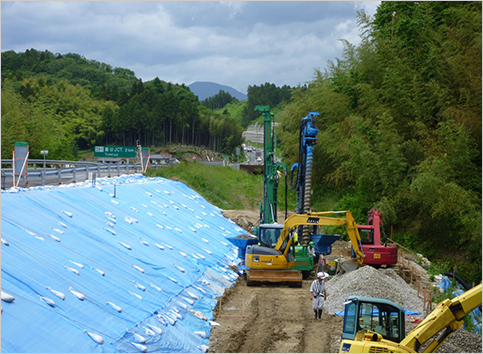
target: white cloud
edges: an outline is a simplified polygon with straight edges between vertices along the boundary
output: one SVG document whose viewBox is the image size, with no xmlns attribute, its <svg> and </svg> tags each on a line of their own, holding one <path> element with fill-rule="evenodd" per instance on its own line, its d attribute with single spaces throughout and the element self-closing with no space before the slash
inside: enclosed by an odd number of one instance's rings
<svg viewBox="0 0 483 354">
<path fill-rule="evenodd" d="M 235 18 L 238 14 L 242 13 L 242 10 L 245 4 L 244 2 L 238 1 L 219 1 L 218 3 L 230 9 L 229 18 L 231 19 Z"/>
<path fill-rule="evenodd" d="M 59 53 L 77 53 L 91 59 L 132 70 L 145 81 L 158 77 L 166 81 L 189 84 L 195 81 L 212 81 L 231 86 L 245 93 L 248 85 L 259 85 L 269 81 L 280 86 L 286 84 L 292 86 L 305 83 L 313 78 L 314 69 L 323 69 L 328 61 L 341 56 L 342 46 L 339 39 L 343 38 L 356 45 L 360 41 L 356 24 L 356 10 L 363 8 L 369 14 L 373 14 L 379 2 L 272 1 L 264 2 L 253 1 L 191 2 L 164 1 L 126 2 L 95 1 L 91 2 L 27 2 L 2 2 L 2 50 L 24 51 L 31 48 Z"/>
<path fill-rule="evenodd" d="M 362 9 L 369 15 L 373 17 L 377 10 L 377 8 L 381 3 L 381 1 L 359 1 L 355 3 L 355 7 L 357 10 Z"/>
</svg>

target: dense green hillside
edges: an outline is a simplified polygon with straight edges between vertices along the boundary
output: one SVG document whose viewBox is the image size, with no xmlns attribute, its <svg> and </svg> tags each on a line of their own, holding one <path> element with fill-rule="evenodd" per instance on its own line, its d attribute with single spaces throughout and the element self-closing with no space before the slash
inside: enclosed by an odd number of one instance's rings
<svg viewBox="0 0 483 354">
<path fill-rule="evenodd" d="M 481 280 L 482 218 L 482 66 L 482 31 L 481 2 L 382 2 L 373 20 L 360 12 L 358 20 L 365 37 L 358 47 L 344 41 L 344 57 L 331 64 L 325 72 L 317 72 L 317 78 L 306 88 L 299 88 L 292 93 L 292 100 L 283 113 L 283 130 L 280 134 L 284 147 L 285 162 L 294 162 L 297 156 L 299 120 L 311 111 L 320 111 L 315 123 L 320 130 L 314 157 L 314 200 L 323 199 L 328 190 L 339 196 L 337 209 L 349 209 L 357 215 L 363 215 L 376 206 L 382 213 L 386 226 L 393 228 L 401 241 L 429 256 L 449 263 L 456 262 L 461 272 Z"/>
<path fill-rule="evenodd" d="M 1 53 L 2 65 L 2 81 L 6 78 L 16 81 L 40 75 L 45 76 L 48 84 L 59 83 L 62 79 L 73 85 L 78 84 L 92 92 L 93 96 L 115 101 L 118 99 L 117 95 L 122 91 L 129 92 L 134 82 L 138 80 L 133 71 L 123 68 L 113 67 L 108 64 L 99 62 L 95 60 L 89 60 L 79 54 L 70 53 L 62 55 L 61 53 L 54 54 L 48 51 L 39 51 L 31 48 L 23 53 L 17 53 L 13 51 L 6 51 Z"/>
<path fill-rule="evenodd" d="M 202 105 L 213 110 L 217 110 L 223 108 L 228 104 L 239 102 L 239 100 L 238 100 L 230 94 L 222 90 L 221 89 L 218 93 L 200 102 Z"/>
<path fill-rule="evenodd" d="M 266 83 L 260 86 L 254 85 L 248 87 L 248 101 L 246 109 L 242 113 L 242 126 L 246 128 L 261 116 L 260 112 L 255 110 L 256 106 L 270 106 L 272 112 L 278 108 L 282 107 L 290 101 L 293 89 L 290 86 L 286 85 L 279 87 L 271 83 Z"/>
<path fill-rule="evenodd" d="M 107 64 L 87 59 L 77 54 L 53 54 L 47 51 L 40 52 L 32 48 L 24 53 L 2 52 L 2 96 L 10 98 L 2 101 L 2 158 L 8 158 L 11 154 L 13 141 L 29 141 L 31 157 L 40 158 L 40 150 L 49 150 L 49 158 L 76 159 L 79 151 L 92 149 L 96 145 L 127 145 L 158 146 L 167 143 L 188 144 L 207 147 L 218 152 L 230 155 L 243 143 L 242 128 L 239 124 L 200 105 L 196 96 L 183 84 L 178 85 L 164 82 L 158 78 L 144 83 L 128 69 L 114 68 Z"/>
<path fill-rule="evenodd" d="M 247 109 L 248 101 L 244 100 L 246 101 L 240 101 L 226 104 L 223 108 L 215 110 L 215 112 L 221 115 L 226 116 L 235 121 L 239 124 L 242 125 L 244 111 Z"/>
</svg>

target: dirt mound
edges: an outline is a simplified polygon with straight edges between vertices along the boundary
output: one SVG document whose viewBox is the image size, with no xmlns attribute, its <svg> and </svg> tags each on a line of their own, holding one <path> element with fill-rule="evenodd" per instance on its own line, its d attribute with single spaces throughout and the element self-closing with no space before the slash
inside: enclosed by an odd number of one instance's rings
<svg viewBox="0 0 483 354">
<path fill-rule="evenodd" d="M 222 215 L 229 219 L 230 219 L 249 233 L 253 235 L 253 227 L 258 226 L 259 222 L 260 215 L 258 211 L 254 210 L 222 210 Z"/>
</svg>

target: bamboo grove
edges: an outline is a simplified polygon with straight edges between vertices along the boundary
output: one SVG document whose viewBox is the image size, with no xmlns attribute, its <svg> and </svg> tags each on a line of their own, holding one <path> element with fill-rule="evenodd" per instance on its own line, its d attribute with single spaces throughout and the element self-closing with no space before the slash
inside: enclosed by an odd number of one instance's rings
<svg viewBox="0 0 483 354">
<path fill-rule="evenodd" d="M 360 11 L 358 20 L 363 39 L 360 45 L 356 46 L 344 41 L 344 56 L 331 63 L 325 72 L 318 71 L 307 89 L 299 89 L 292 93 L 292 100 L 283 113 L 283 135 L 285 159 L 294 162 L 297 157 L 297 136 L 293 134 L 308 111 L 320 111 L 316 123 L 320 131 L 314 159 L 314 201 L 322 200 L 335 191 L 338 209 L 348 209 L 360 217 L 376 206 L 382 213 L 385 224 L 393 226 L 400 242 L 449 264 L 458 264 L 458 269 L 472 279 L 481 279 L 482 217 L 482 110 L 482 31 L 481 2 L 382 2 L 373 19 Z"/>
</svg>

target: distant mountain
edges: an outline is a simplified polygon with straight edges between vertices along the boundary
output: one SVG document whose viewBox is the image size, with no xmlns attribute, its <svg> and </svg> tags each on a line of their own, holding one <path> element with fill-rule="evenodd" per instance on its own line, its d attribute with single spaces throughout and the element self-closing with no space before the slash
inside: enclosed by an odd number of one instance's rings
<svg viewBox="0 0 483 354">
<path fill-rule="evenodd" d="M 211 97 L 219 93 L 220 89 L 228 93 L 234 97 L 241 101 L 243 100 L 247 100 L 247 95 L 242 93 L 231 87 L 211 82 L 194 82 L 188 86 L 193 93 L 198 96 L 199 100 L 202 101 L 209 97 Z"/>
</svg>

